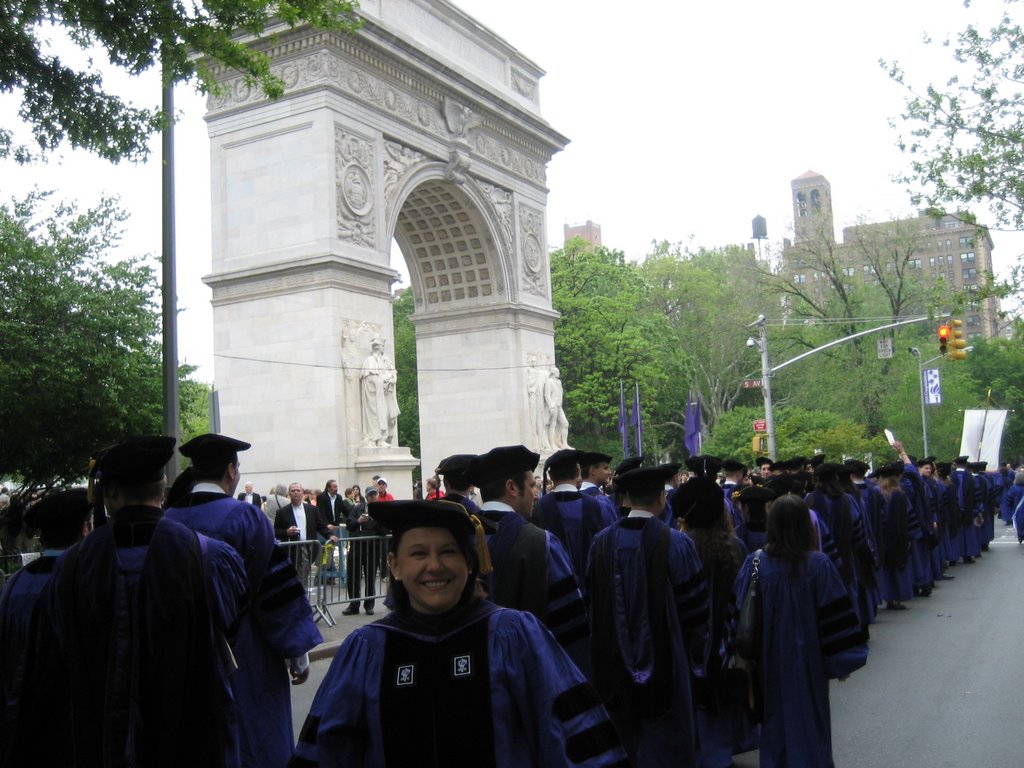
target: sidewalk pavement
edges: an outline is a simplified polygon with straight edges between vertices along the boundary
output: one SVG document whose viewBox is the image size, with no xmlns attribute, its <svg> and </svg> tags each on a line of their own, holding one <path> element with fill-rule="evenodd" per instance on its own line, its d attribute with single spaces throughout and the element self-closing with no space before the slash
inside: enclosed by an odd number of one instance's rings
<svg viewBox="0 0 1024 768">
<path fill-rule="evenodd" d="M 329 606 L 330 613 L 336 623 L 331 627 L 326 620 L 318 616 L 316 624 L 323 638 L 323 642 L 309 652 L 310 660 L 314 661 L 332 658 L 347 635 L 359 627 L 379 619 L 388 613 L 388 609 L 384 606 L 382 600 L 378 600 L 373 615 L 367 615 L 360 604 L 360 613 L 348 616 L 341 614 L 348 606 L 347 602 Z"/>
</svg>

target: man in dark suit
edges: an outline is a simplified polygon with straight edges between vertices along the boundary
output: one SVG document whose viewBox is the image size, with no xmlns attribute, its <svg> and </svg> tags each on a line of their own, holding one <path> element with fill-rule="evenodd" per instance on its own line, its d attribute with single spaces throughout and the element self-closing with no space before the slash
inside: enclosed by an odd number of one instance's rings
<svg viewBox="0 0 1024 768">
<path fill-rule="evenodd" d="M 318 513 L 329 521 L 327 527 L 333 537 L 336 533 L 336 528 L 344 524 L 347 510 L 344 500 L 338 493 L 338 482 L 333 479 L 327 481 L 324 491 L 316 496 L 316 505 Z"/>
<path fill-rule="evenodd" d="M 360 582 L 364 591 L 363 606 L 367 615 L 374 615 L 375 600 L 367 597 L 375 593 L 378 568 L 384 559 L 384 541 L 380 537 L 383 532 L 366 511 L 353 509 L 349 511 L 346 523 L 349 535 L 348 557 L 346 562 L 348 595 L 351 601 L 348 607 L 342 611 L 343 615 L 354 615 L 359 613 L 359 599 L 361 595 Z M 364 494 L 367 504 L 377 502 L 379 495 L 376 486 L 367 486 Z"/>
<path fill-rule="evenodd" d="M 237 499 L 244 501 L 258 508 L 262 506 L 264 499 L 261 495 L 253 492 L 253 482 L 247 482 L 244 486 L 244 492 L 238 494 Z"/>
<path fill-rule="evenodd" d="M 301 483 L 296 482 L 289 485 L 288 494 L 291 504 L 278 510 L 274 523 L 275 534 L 280 541 L 295 541 L 316 540 L 318 534 L 326 540 L 331 534 L 326 516 L 320 514 L 317 508 L 304 500 L 304 490 Z"/>
</svg>

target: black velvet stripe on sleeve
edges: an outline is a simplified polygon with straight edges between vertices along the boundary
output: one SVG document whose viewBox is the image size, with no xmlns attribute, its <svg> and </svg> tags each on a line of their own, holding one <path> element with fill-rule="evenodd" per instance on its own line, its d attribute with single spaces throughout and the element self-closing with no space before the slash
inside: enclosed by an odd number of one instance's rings
<svg viewBox="0 0 1024 768">
<path fill-rule="evenodd" d="M 847 595 L 844 595 L 821 607 L 817 611 L 817 616 L 819 623 L 823 622 L 838 615 L 852 611 L 852 603 Z"/>
<path fill-rule="evenodd" d="M 297 581 L 294 582 L 273 595 L 266 598 L 260 603 L 262 610 L 271 611 L 289 603 L 297 598 L 305 596 L 305 591 L 302 585 Z"/>
<path fill-rule="evenodd" d="M 578 589 L 575 578 L 570 576 L 548 586 L 548 598 L 550 604 L 564 598 Z"/>
<path fill-rule="evenodd" d="M 549 611 L 546 624 L 549 628 L 566 626 L 580 619 L 585 620 L 586 614 L 582 599 L 576 599 L 556 609 Z"/>
<path fill-rule="evenodd" d="M 553 712 L 560 721 L 565 722 L 597 706 L 599 701 L 595 691 L 589 683 L 584 682 L 570 688 L 558 695 L 553 703 Z"/>
<path fill-rule="evenodd" d="M 570 628 L 560 631 L 552 633 L 559 644 L 564 648 L 568 648 L 577 642 L 587 639 L 590 635 L 590 630 L 587 622 L 583 621 Z"/>
<path fill-rule="evenodd" d="M 818 624 L 819 634 L 822 638 L 828 638 L 842 634 L 847 631 L 859 627 L 859 621 L 854 613 L 851 611 L 823 622 L 820 620 Z"/>
<path fill-rule="evenodd" d="M 822 642 L 822 653 L 825 655 L 833 655 L 865 643 L 868 639 L 862 629 L 847 635 L 838 637 L 834 639 Z"/>
<path fill-rule="evenodd" d="M 617 732 L 610 721 L 606 720 L 596 725 L 570 737 L 566 740 L 566 754 L 573 763 L 581 763 L 595 758 L 620 745 L 621 741 Z"/>
</svg>

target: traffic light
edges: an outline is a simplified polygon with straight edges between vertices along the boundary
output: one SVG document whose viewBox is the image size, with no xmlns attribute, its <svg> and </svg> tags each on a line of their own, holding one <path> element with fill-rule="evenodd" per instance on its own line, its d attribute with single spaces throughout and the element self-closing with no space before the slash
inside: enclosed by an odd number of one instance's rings
<svg viewBox="0 0 1024 768">
<path fill-rule="evenodd" d="M 752 449 L 755 454 L 768 454 L 767 441 L 767 435 L 755 434 L 752 441 Z"/>
<path fill-rule="evenodd" d="M 948 343 L 950 339 L 950 327 L 944 324 L 938 328 L 939 350 L 941 355 L 946 355 L 948 351 Z"/>
<path fill-rule="evenodd" d="M 951 333 L 951 337 L 948 343 L 949 351 L 949 356 L 951 360 L 963 360 L 967 358 L 966 341 L 964 338 L 962 328 L 962 321 L 958 319 L 951 319 L 949 324 Z"/>
</svg>

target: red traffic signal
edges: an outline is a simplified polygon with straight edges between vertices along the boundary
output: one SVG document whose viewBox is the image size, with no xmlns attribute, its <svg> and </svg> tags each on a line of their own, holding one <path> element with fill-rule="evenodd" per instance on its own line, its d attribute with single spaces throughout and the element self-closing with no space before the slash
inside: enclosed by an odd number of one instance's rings
<svg viewBox="0 0 1024 768">
<path fill-rule="evenodd" d="M 947 346 L 950 338 L 951 330 L 948 325 L 941 325 L 938 329 L 938 333 L 940 354 L 945 355 L 947 354 Z"/>
</svg>

